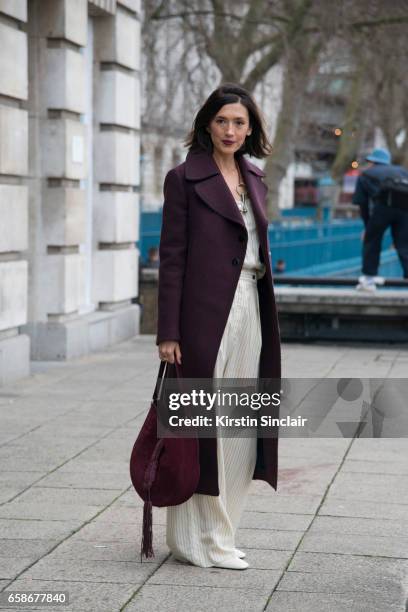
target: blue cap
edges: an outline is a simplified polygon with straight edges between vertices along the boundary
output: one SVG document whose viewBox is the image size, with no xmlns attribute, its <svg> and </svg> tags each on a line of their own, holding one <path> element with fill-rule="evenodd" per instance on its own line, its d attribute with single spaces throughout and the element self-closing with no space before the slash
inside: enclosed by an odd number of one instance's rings
<svg viewBox="0 0 408 612">
<path fill-rule="evenodd" d="M 372 154 L 367 155 L 365 159 L 372 162 L 382 164 L 391 164 L 391 155 L 389 151 L 387 149 L 383 148 L 376 148 L 370 153 Z"/>
</svg>

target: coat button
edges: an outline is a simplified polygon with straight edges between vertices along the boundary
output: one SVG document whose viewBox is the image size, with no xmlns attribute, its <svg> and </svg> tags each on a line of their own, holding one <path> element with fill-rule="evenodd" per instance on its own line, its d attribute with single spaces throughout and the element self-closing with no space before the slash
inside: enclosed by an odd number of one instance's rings
<svg viewBox="0 0 408 612">
<path fill-rule="evenodd" d="M 232 265 L 236 266 L 239 265 L 240 261 L 238 257 L 237 259 L 236 257 L 232 259 Z"/>
<path fill-rule="evenodd" d="M 245 241 L 245 236 L 242 234 L 241 233 L 238 237 L 239 242 L 241 242 L 241 243 Z"/>
</svg>

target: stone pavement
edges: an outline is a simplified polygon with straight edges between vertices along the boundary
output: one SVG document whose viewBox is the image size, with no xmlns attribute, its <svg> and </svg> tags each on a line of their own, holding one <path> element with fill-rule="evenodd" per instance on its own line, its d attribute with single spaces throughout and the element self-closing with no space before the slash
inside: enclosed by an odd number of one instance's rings
<svg viewBox="0 0 408 612">
<path fill-rule="evenodd" d="M 254 481 L 238 534 L 237 546 L 246 550 L 250 568 L 244 571 L 200 568 L 179 563 L 171 557 L 165 545 L 165 509 L 154 509 L 155 559 L 139 562 L 142 504 L 130 484 L 128 467 L 131 448 L 148 408 L 159 362 L 152 336 L 141 336 L 96 354 L 65 363 L 34 363 L 32 376 L 0 390 L 0 590 L 69 591 L 70 605 L 47 609 L 92 612 L 216 611 L 319 612 L 405 612 L 408 587 L 408 439 L 281 439 L 278 492 L 262 481 Z M 283 374 L 292 377 L 405 377 L 408 363 L 408 350 L 402 347 L 311 345 L 288 344 L 283 346 Z M 23 606 L 3 609 L 32 610 Z"/>
</svg>

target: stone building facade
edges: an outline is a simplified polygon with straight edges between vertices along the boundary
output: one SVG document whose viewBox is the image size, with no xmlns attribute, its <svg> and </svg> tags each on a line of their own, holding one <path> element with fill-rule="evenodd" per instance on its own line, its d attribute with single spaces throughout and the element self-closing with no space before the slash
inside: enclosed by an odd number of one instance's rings
<svg viewBox="0 0 408 612">
<path fill-rule="evenodd" d="M 139 210 L 140 93 L 140 0 L 0 0 L 0 385 L 29 373 L 29 359 L 60 360 L 80 356 L 137 334 L 139 330 L 139 306 L 131 301 L 138 295 L 138 251 L 134 243 L 138 240 Z"/>
<path fill-rule="evenodd" d="M 165 176 L 169 170 L 185 160 L 187 150 L 183 144 L 184 132 L 180 129 L 175 129 L 171 131 L 159 130 L 154 126 L 142 124 L 141 161 L 141 189 L 140 194 L 142 210 L 151 212 L 158 211 L 163 205 L 163 185 Z"/>
</svg>

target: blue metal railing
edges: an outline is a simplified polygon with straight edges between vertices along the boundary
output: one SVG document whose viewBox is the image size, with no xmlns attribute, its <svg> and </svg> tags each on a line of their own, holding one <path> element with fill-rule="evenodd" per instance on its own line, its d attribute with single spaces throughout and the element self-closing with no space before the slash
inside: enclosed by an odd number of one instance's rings
<svg viewBox="0 0 408 612">
<path fill-rule="evenodd" d="M 138 243 L 141 258 L 143 262 L 146 262 L 149 248 L 152 247 L 159 247 L 162 218 L 162 210 L 155 212 L 141 212 L 140 217 L 140 239 Z"/>
<path fill-rule="evenodd" d="M 292 217 L 308 218 L 312 219 L 316 217 L 317 209 L 314 207 L 298 207 L 294 208 L 282 209 L 280 212 L 284 218 L 294 218 Z"/>
<path fill-rule="evenodd" d="M 283 259 L 286 264 L 286 271 L 289 272 L 314 265 L 357 256 L 361 253 L 361 243 L 360 238 L 363 226 L 361 221 L 337 220 L 330 222 L 315 222 L 306 226 L 291 226 L 271 225 L 269 229 L 269 236 L 272 254 L 272 261 L 274 265 L 278 259 Z"/>
<path fill-rule="evenodd" d="M 317 264 L 287 273 L 286 276 L 306 276 L 333 277 L 342 277 L 346 278 L 357 277 L 361 274 L 361 265 L 362 263 L 361 256 L 333 261 L 323 264 Z M 385 277 L 394 278 L 402 276 L 402 269 L 395 251 L 389 249 L 382 251 L 378 274 Z"/>
<path fill-rule="evenodd" d="M 353 220 L 343 219 L 319 222 L 308 219 L 305 214 L 305 219 L 297 221 L 283 221 L 276 223 L 271 223 L 268 230 L 272 257 L 272 263 L 274 267 L 278 259 L 283 259 L 285 263 L 285 274 L 308 275 L 312 274 L 317 276 L 338 275 L 351 270 L 350 274 L 355 275 L 361 269 L 361 253 L 362 247 L 361 236 L 363 225 L 361 219 Z M 159 246 L 162 215 L 161 210 L 156 212 L 142 212 L 140 216 L 140 239 L 138 245 L 143 263 L 147 260 L 148 248 Z M 392 241 L 389 229 L 384 235 L 381 261 L 382 269 L 388 270 L 387 274 L 395 276 L 401 275 L 399 263 L 395 251 L 388 251 Z M 297 211 L 302 209 L 289 209 Z M 384 271 L 379 274 L 386 275 Z"/>
</svg>

